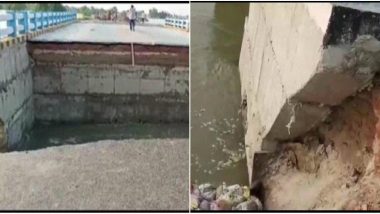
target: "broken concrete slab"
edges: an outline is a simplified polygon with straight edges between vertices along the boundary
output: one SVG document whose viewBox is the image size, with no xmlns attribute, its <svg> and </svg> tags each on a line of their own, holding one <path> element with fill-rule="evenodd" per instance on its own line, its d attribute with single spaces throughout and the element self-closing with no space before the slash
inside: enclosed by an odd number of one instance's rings
<svg viewBox="0 0 380 214">
<path fill-rule="evenodd" d="M 358 7 L 352 7 L 348 5 L 326 3 L 314 4 L 307 3 L 283 4 L 271 4 L 251 3 L 249 16 L 246 20 L 239 65 L 241 76 L 242 90 L 242 97 L 247 101 L 247 123 L 246 144 L 259 151 L 270 146 L 272 141 L 286 141 L 299 137 L 315 127 L 328 116 L 330 107 L 338 105 L 346 99 L 371 84 L 373 76 L 380 68 L 380 31 L 377 26 L 380 19 L 380 10 L 362 10 Z M 290 103 L 297 103 L 294 109 Z M 250 156 L 256 151 L 249 151 Z M 251 129 L 251 126 L 262 126 Z M 253 167 L 252 163 L 248 163 L 249 167 Z M 250 122 L 257 119 L 258 123 Z M 252 157 L 247 159 L 254 161 Z"/>
<path fill-rule="evenodd" d="M 278 141 L 292 139 L 297 137 L 316 127 L 318 124 L 326 119 L 330 112 L 330 108 L 324 106 L 320 106 L 312 105 L 305 103 L 293 103 L 290 101 L 285 104 L 282 108 L 269 132 L 265 137 L 269 140 L 276 140 Z"/>
</svg>

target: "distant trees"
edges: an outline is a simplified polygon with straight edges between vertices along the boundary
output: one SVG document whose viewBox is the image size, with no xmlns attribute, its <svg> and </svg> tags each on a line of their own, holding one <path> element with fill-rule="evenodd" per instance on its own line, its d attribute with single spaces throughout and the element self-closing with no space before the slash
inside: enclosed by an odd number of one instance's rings
<svg viewBox="0 0 380 214">
<path fill-rule="evenodd" d="M 15 11 L 28 10 L 37 12 L 40 11 L 42 12 L 47 11 L 65 11 L 68 9 L 65 7 L 60 3 L 2 3 L 4 4 L 0 4 L 0 9 L 9 10 L 17 10 Z"/>
<path fill-rule="evenodd" d="M 37 12 L 38 11 L 57 11 L 66 11 L 67 9 L 60 3 L 37 3 L 32 10 Z"/>
<path fill-rule="evenodd" d="M 159 11 L 155 8 L 153 8 L 149 10 L 149 17 L 153 18 L 157 18 L 164 19 L 168 17 L 172 17 L 173 16 L 172 14 L 165 11 Z"/>
<path fill-rule="evenodd" d="M 3 9 L 10 10 L 27 10 L 28 8 L 26 3 L 6 3 L 8 4 L 3 4 Z"/>
</svg>

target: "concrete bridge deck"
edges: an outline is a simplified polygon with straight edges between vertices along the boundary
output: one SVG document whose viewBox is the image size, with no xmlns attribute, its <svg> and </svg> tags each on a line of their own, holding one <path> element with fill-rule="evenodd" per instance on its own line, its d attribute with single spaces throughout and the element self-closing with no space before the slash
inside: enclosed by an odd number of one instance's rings
<svg viewBox="0 0 380 214">
<path fill-rule="evenodd" d="M 0 209 L 39 210 L 53 209 L 58 210 L 70 210 L 75 209 L 84 210 L 94 210 L 98 209 L 113 210 L 188 210 L 188 149 L 188 139 L 173 139 L 135 140 L 131 139 L 120 141 L 104 141 L 79 145 L 66 145 L 27 152 L 13 152 L 0 155 Z"/>
<path fill-rule="evenodd" d="M 135 43 L 142 44 L 161 45 L 184 46 L 189 46 L 189 33 L 158 26 L 146 26 L 136 25 L 135 32 L 130 32 L 128 23 L 122 24 L 89 23 L 81 22 L 78 23 L 75 23 L 48 33 L 38 36 L 29 41 L 36 42 L 75 42 L 98 43 Z"/>
</svg>

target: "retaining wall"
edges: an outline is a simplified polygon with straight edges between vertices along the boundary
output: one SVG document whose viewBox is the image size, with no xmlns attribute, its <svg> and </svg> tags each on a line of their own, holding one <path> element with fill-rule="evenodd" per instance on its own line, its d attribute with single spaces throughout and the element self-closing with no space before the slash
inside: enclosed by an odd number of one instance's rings
<svg viewBox="0 0 380 214">
<path fill-rule="evenodd" d="M 29 52 L 35 63 L 33 70 L 35 113 L 37 120 L 55 122 L 96 122 L 100 123 L 119 122 L 188 122 L 189 83 L 188 56 L 188 47 L 139 45 L 127 44 L 51 43 L 41 43 L 29 42 L 28 47 Z"/>
<path fill-rule="evenodd" d="M 15 147 L 18 142 L 22 139 L 24 132 L 32 126 L 34 120 L 33 107 L 33 101 L 32 97 L 33 93 L 32 70 L 26 47 L 25 41 L 5 46 L 4 44 L 0 50 L 0 124 L 4 130 L 0 130 L 3 136 L 0 140 L 0 147 L 2 151 L 6 150 L 9 148 Z"/>
</svg>

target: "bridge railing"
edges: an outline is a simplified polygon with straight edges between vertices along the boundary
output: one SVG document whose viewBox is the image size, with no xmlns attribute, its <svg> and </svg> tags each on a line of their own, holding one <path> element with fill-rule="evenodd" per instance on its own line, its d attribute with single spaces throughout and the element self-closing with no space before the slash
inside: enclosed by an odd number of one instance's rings
<svg viewBox="0 0 380 214">
<path fill-rule="evenodd" d="M 25 34 L 47 28 L 51 27 L 51 26 L 65 23 L 73 21 L 77 19 L 77 15 L 76 12 L 34 12 L 26 11 L 20 12 L 0 10 L 0 39 L 8 37 L 16 37 L 20 35 Z"/>
<path fill-rule="evenodd" d="M 165 25 L 186 30 L 189 30 L 189 20 L 187 19 L 182 19 L 170 18 L 166 18 L 165 21 Z"/>
</svg>

